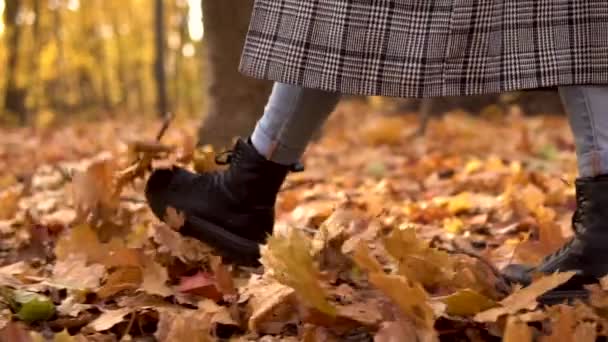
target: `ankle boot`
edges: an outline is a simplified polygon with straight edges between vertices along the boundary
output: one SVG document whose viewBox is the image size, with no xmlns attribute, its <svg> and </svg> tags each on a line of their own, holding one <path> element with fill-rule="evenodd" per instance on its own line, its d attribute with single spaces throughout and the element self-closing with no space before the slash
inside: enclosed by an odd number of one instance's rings
<svg viewBox="0 0 608 342">
<path fill-rule="evenodd" d="M 198 174 L 179 168 L 155 170 L 146 184 L 145 194 L 150 207 L 157 218 L 164 221 L 167 207 L 171 207 L 185 214 L 186 220 L 185 225 L 179 230 L 182 234 L 194 237 L 216 248 L 225 257 L 240 264 L 257 265 L 259 257 L 259 245 L 264 243 L 267 236 L 272 233 L 274 222 L 274 210 L 277 194 L 288 173 L 292 167 L 282 165 L 269 161 L 257 152 L 251 143 L 239 140 L 228 157 L 229 168 L 225 170 Z"/>
<path fill-rule="evenodd" d="M 527 285 L 532 281 L 532 274 L 539 272 L 548 274 L 556 272 L 577 271 L 572 283 L 580 285 L 595 282 L 600 278 L 608 274 L 608 177 L 601 176 L 593 178 L 581 178 L 576 181 L 576 201 L 577 207 L 572 219 L 572 225 L 575 233 L 574 237 L 558 250 L 544 258 L 538 266 L 534 267 L 519 265 L 509 265 L 504 271 L 505 276 L 511 281 Z"/>
</svg>

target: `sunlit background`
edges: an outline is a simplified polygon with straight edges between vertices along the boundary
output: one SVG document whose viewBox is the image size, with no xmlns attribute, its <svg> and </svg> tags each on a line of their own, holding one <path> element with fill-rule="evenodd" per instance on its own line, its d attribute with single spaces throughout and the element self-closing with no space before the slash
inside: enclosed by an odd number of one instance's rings
<svg viewBox="0 0 608 342">
<path fill-rule="evenodd" d="M 72 113 L 97 115 L 101 112 L 123 113 L 134 112 L 152 113 L 155 99 L 154 78 L 156 17 L 153 0 L 20 0 L 0 0 L 0 14 L 3 19 L 0 23 L 0 99 L 6 109 L 0 113 L 0 125 L 15 113 L 7 113 L 6 108 L 24 109 L 29 113 L 49 115 Z M 167 76 L 167 89 L 173 110 L 183 114 L 198 114 L 204 103 L 204 92 L 201 86 L 204 75 L 203 54 L 205 50 L 201 0 L 163 0 L 165 35 L 165 68 Z M 15 3 L 18 10 L 10 12 Z M 6 106 L 6 100 L 16 102 Z M 6 91 L 10 83 L 12 91 Z"/>
</svg>

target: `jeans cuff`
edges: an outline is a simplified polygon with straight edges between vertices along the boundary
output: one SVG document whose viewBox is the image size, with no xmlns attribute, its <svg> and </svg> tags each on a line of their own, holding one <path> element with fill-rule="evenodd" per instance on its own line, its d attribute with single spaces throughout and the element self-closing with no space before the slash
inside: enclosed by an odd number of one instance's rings
<svg viewBox="0 0 608 342">
<path fill-rule="evenodd" d="M 580 156 L 579 155 L 577 159 L 579 170 L 579 175 L 582 177 L 591 177 L 608 174 L 608 150 L 593 150 L 595 151 L 590 151 Z"/>
</svg>

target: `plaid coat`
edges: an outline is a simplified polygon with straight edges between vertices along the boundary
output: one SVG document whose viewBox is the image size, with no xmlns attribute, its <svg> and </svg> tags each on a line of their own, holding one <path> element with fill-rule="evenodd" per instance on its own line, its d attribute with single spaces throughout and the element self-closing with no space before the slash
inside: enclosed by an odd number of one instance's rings
<svg viewBox="0 0 608 342">
<path fill-rule="evenodd" d="M 608 84 L 608 0 L 256 0 L 241 60 L 240 72 L 253 77 L 350 94 L 407 97 L 422 97 L 492 93 L 512 90 L 576 84 Z"/>
</svg>

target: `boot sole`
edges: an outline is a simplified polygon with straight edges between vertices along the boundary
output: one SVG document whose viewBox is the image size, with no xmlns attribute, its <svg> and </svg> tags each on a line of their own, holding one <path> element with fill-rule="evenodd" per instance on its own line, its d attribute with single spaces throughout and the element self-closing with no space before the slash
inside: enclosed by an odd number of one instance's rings
<svg viewBox="0 0 608 342">
<path fill-rule="evenodd" d="M 538 298 L 538 302 L 543 305 L 549 306 L 561 304 L 573 304 L 575 300 L 586 301 L 589 299 L 589 292 L 585 290 L 558 290 L 554 291 L 551 291 L 543 295 Z"/>
<path fill-rule="evenodd" d="M 183 235 L 192 237 L 201 241 L 217 249 L 218 252 L 226 261 L 248 266 L 256 266 L 260 265 L 259 259 L 260 257 L 260 244 L 255 241 L 241 237 L 227 230 L 216 224 L 196 216 L 191 216 L 186 219 L 184 226 L 179 230 Z"/>
</svg>

